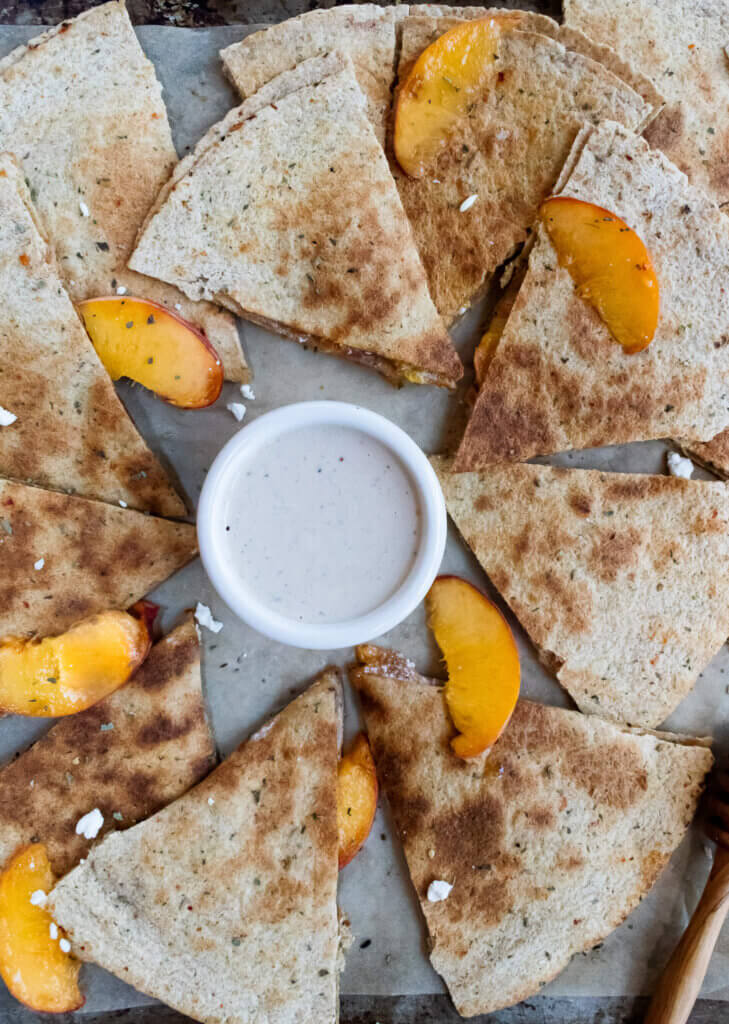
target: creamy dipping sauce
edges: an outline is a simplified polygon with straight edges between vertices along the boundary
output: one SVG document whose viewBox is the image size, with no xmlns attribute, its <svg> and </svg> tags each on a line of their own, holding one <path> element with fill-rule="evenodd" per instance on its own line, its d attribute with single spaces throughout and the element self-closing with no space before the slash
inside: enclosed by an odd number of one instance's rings
<svg viewBox="0 0 729 1024">
<path fill-rule="evenodd" d="M 321 424 L 288 431 L 256 450 L 241 466 L 224 508 L 226 558 L 244 585 L 271 610 L 299 622 L 321 624 L 339 622 L 366 614 L 379 606 L 397 591 L 413 566 L 420 542 L 420 516 L 416 489 L 406 468 L 389 448 L 363 431 L 332 424 Z"/>
</svg>

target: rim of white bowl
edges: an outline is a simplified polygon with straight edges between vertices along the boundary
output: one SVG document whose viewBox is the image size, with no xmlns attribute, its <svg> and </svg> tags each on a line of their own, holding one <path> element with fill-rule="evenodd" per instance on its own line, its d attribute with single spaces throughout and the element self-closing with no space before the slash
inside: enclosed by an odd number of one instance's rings
<svg viewBox="0 0 729 1024">
<path fill-rule="evenodd" d="M 404 430 L 378 413 L 347 402 L 321 400 L 301 402 L 283 406 L 263 414 L 245 426 L 225 444 L 209 469 L 199 500 L 197 526 L 201 559 L 208 576 L 218 594 L 238 617 L 261 633 L 282 643 L 304 649 L 339 649 L 370 641 L 393 628 L 405 619 L 424 598 L 440 568 L 446 543 L 447 523 L 445 503 L 438 479 L 425 454 Z M 357 429 L 383 444 L 397 456 L 409 474 L 416 489 L 420 513 L 420 544 L 410 571 L 395 592 L 383 603 L 363 615 L 333 623 L 317 624 L 293 620 L 272 610 L 244 585 L 225 557 L 224 524 L 225 495 L 234 480 L 236 467 L 279 436 L 299 427 L 326 424 Z"/>
</svg>

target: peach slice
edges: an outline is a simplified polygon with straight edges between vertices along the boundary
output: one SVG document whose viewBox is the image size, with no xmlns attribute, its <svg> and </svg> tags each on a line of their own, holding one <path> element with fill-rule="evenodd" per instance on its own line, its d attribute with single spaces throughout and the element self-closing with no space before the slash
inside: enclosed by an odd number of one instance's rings
<svg viewBox="0 0 729 1024">
<path fill-rule="evenodd" d="M 368 837 L 375 816 L 378 794 L 378 785 L 374 761 L 366 736 L 360 732 L 351 748 L 340 760 L 337 781 L 337 820 L 339 840 L 339 868 L 346 866 L 357 854 Z"/>
<path fill-rule="evenodd" d="M 215 403 L 221 391 L 224 377 L 222 364 L 215 350 L 206 337 L 192 325 L 163 306 L 141 298 L 111 296 L 81 301 L 77 307 L 96 351 L 113 380 L 127 377 L 154 392 L 167 403 L 184 408 L 201 408 Z"/>
<path fill-rule="evenodd" d="M 40 639 L 34 638 L 8 637 L 0 642 L 0 711 L 31 716 L 64 716 L 85 710 L 125 683 L 142 663 L 148 654 L 151 643 L 146 621 L 121 611 L 108 611 L 80 621 L 61 635 Z"/>
<path fill-rule="evenodd" d="M 396 158 L 406 174 L 416 178 L 422 177 L 458 128 L 458 123 L 467 117 L 469 108 L 495 80 L 495 64 L 499 40 L 502 33 L 517 26 L 522 16 L 517 12 L 495 15 L 463 23 L 446 32 L 423 51 L 413 66 L 399 90 L 396 102 L 393 141 Z"/>
<path fill-rule="evenodd" d="M 39 1012 L 69 1012 L 79 1009 L 85 1002 L 78 985 L 80 963 L 62 948 L 68 941 L 43 904 L 46 896 L 56 882 L 43 843 L 22 847 L 10 860 L 0 874 L 0 974 L 11 993 L 32 1010 Z"/>
<path fill-rule="evenodd" d="M 654 337 L 659 315 L 659 284 L 649 252 L 640 237 L 621 219 L 610 211 L 575 198 L 558 196 L 547 199 L 540 207 L 540 217 L 557 252 L 560 264 L 568 270 L 577 288 L 578 294 L 594 307 L 612 335 L 622 346 L 626 354 L 634 354 L 646 348 Z"/>
<path fill-rule="evenodd" d="M 483 383 L 491 361 L 495 354 L 503 332 L 514 305 L 526 272 L 526 263 L 522 263 L 519 267 L 515 269 L 505 289 L 497 301 L 491 320 L 479 343 L 474 354 L 474 367 L 476 383 L 479 388 Z"/>
<path fill-rule="evenodd" d="M 453 722 L 460 733 L 450 741 L 454 752 L 461 758 L 475 757 L 490 748 L 508 723 L 518 698 L 520 686 L 520 668 L 517 648 L 509 626 L 498 608 L 475 587 L 463 579 L 453 576 L 442 576 L 435 580 L 426 598 L 428 621 L 443 655 L 448 669 L 445 697 Z"/>
</svg>

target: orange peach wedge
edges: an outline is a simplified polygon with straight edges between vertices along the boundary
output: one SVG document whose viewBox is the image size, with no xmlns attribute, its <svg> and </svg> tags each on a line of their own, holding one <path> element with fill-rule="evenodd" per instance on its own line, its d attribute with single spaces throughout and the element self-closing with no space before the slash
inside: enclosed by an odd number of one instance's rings
<svg viewBox="0 0 729 1024">
<path fill-rule="evenodd" d="M 492 84 L 495 78 L 495 64 L 499 40 L 502 33 L 517 26 L 521 17 L 518 13 L 500 14 L 462 23 L 445 33 L 423 51 L 401 85 L 396 99 L 393 142 L 396 158 L 406 174 L 416 178 L 424 176 L 450 138 L 457 133 L 459 123 L 467 117 L 469 108 Z"/>
<path fill-rule="evenodd" d="M 141 298 L 112 296 L 85 300 L 77 306 L 96 351 L 112 379 L 128 378 L 151 390 L 168 403 L 185 408 L 201 408 L 215 403 L 221 391 L 224 375 L 221 361 L 207 338 L 192 325 L 163 306 Z"/>
<path fill-rule="evenodd" d="M 0 874 L 0 974 L 11 993 L 32 1010 L 39 1012 L 70 1012 L 80 1008 L 84 1001 L 78 985 L 80 963 L 70 955 L 68 941 L 44 905 L 47 895 L 56 882 L 44 844 L 37 843 L 22 848 L 13 856 Z"/>
<path fill-rule="evenodd" d="M 339 765 L 337 783 L 337 818 L 339 841 L 339 869 L 347 865 L 358 853 L 368 836 L 375 816 L 378 794 L 378 786 L 375 765 L 366 735 L 360 733 L 356 738 L 349 752 L 343 755 Z"/>
<path fill-rule="evenodd" d="M 520 687 L 520 668 L 517 648 L 511 631 L 500 611 L 479 590 L 463 579 L 453 576 L 443 576 L 436 579 L 426 598 L 428 621 L 443 655 L 448 669 L 445 697 L 452 720 L 459 733 L 451 742 L 454 752 L 461 758 L 475 757 L 491 747 L 507 724 L 517 701 Z"/>
<path fill-rule="evenodd" d="M 556 251 L 560 264 L 568 270 L 577 288 L 578 294 L 595 308 L 612 336 L 623 348 L 626 354 L 634 354 L 646 348 L 655 336 L 659 313 L 659 286 L 650 254 L 640 237 L 618 216 L 603 208 L 574 198 L 557 196 L 548 199 L 540 206 L 540 217 Z"/>
<path fill-rule="evenodd" d="M 80 621 L 63 634 L 42 639 L 32 638 L 8 637 L 0 642 L 0 711 L 30 716 L 64 716 L 85 710 L 125 683 L 142 663 L 150 650 L 150 638 L 146 622 L 123 611 L 108 611 Z"/>
</svg>

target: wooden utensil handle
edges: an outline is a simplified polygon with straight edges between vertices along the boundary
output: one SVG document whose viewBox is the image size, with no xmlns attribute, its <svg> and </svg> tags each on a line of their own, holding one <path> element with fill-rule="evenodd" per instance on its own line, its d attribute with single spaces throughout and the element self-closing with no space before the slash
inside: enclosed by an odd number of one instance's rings
<svg viewBox="0 0 729 1024">
<path fill-rule="evenodd" d="M 695 1003 L 708 967 L 711 956 L 723 924 L 729 910 L 729 854 L 719 848 L 714 868 L 695 911 L 661 978 L 649 1008 L 644 1024 L 685 1024 Z"/>
</svg>

